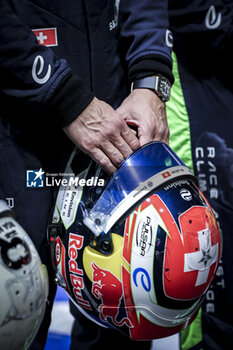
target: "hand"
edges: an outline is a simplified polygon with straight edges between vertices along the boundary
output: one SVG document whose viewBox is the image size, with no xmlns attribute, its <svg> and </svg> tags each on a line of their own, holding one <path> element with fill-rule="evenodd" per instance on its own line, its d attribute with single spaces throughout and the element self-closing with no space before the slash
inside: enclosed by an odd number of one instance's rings
<svg viewBox="0 0 233 350">
<path fill-rule="evenodd" d="M 134 89 L 130 94 L 123 102 L 120 106 L 116 111 L 122 116 L 127 123 L 131 124 L 135 124 L 138 128 L 138 135 L 141 146 L 149 142 L 154 141 L 162 141 L 168 144 L 169 140 L 169 131 L 167 122 L 165 105 L 154 92 L 148 89 Z"/>
<path fill-rule="evenodd" d="M 124 160 L 126 158 L 135 150 L 140 147 L 139 141 L 132 130 L 128 127 L 126 123 L 112 107 L 106 103 L 95 98 L 94 98 L 85 110 L 70 124 L 64 128 L 64 130 L 68 137 L 76 144 L 79 149 L 88 154 L 110 174 L 114 173 Z"/>
</svg>

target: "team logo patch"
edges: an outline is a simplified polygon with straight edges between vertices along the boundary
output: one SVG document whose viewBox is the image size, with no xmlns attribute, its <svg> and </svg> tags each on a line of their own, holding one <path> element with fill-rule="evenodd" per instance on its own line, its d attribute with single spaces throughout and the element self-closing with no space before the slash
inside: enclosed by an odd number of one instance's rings
<svg viewBox="0 0 233 350">
<path fill-rule="evenodd" d="M 37 40 L 40 45 L 48 46 L 49 47 L 54 46 L 58 46 L 57 33 L 57 28 L 44 28 L 40 29 L 34 29 L 32 30 L 36 36 Z"/>
</svg>

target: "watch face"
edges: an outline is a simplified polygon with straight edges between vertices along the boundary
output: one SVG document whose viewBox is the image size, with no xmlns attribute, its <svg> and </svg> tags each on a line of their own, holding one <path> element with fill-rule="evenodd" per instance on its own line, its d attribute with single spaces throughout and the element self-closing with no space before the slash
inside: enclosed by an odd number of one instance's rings
<svg viewBox="0 0 233 350">
<path fill-rule="evenodd" d="M 166 80 L 168 79 L 161 78 L 159 81 L 159 92 L 161 97 L 166 101 L 168 101 L 170 97 L 170 83 Z"/>
</svg>

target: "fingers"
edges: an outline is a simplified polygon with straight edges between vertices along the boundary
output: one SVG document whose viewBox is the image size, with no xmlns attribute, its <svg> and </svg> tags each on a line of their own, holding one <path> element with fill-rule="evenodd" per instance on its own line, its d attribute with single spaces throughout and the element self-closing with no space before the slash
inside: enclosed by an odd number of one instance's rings
<svg viewBox="0 0 233 350">
<path fill-rule="evenodd" d="M 166 120 L 162 123 L 162 127 L 159 135 L 158 136 L 158 140 L 160 140 L 168 144 L 169 144 L 169 139 L 170 133 L 167 122 L 167 119 L 164 119 Z"/>
<path fill-rule="evenodd" d="M 110 175 L 111 175 L 117 170 L 117 166 L 114 166 L 112 162 L 108 156 L 99 148 L 94 148 L 91 152 L 87 152 L 92 158 L 95 161 Z"/>
<path fill-rule="evenodd" d="M 168 126 L 165 107 L 164 105 L 162 109 L 161 107 L 161 110 L 158 110 L 157 118 L 156 123 L 156 127 L 154 131 L 154 140 L 157 140 L 162 141 L 168 144 L 169 142 L 169 138 L 170 132 Z"/>
<path fill-rule="evenodd" d="M 100 164 L 107 173 L 112 174 L 130 154 L 141 146 L 152 141 L 162 141 L 168 143 L 169 139 L 169 131 L 166 116 L 165 106 L 157 96 L 151 91 L 138 91 L 134 90 L 124 101 L 116 112 L 106 103 L 95 98 L 91 103 L 70 125 L 64 129 L 70 139 L 84 152 L 88 154 L 99 164 Z M 126 121 L 137 126 L 137 137 L 134 131 L 127 126 Z"/>
<path fill-rule="evenodd" d="M 149 142 L 154 141 L 160 141 L 164 142 L 168 144 L 169 142 L 169 134 L 170 134 L 166 118 L 157 119 L 153 118 L 155 119 L 154 126 L 152 127 L 151 128 L 149 124 L 145 125 L 145 124 L 140 128 L 139 126 L 139 131 L 138 133 L 139 139 L 141 146 Z"/>
<path fill-rule="evenodd" d="M 130 95 L 124 100 L 122 104 L 116 111 L 123 116 L 127 123 L 137 125 L 138 129 L 138 136 L 141 146 L 149 142 L 154 141 L 162 141 L 168 144 L 169 140 L 169 130 L 167 122 L 165 105 L 158 97 L 155 93 L 147 89 L 137 89 L 132 91 Z"/>
<path fill-rule="evenodd" d="M 140 147 L 140 143 L 136 135 L 137 135 L 136 131 L 131 129 L 130 128 L 127 124 L 124 123 L 123 125 L 123 129 L 121 133 L 122 138 L 123 138 L 128 146 L 134 151 Z"/>
<path fill-rule="evenodd" d="M 101 140 L 100 141 L 101 145 L 101 149 L 111 158 L 114 164 L 118 166 L 126 158 L 135 150 L 140 147 L 140 143 L 134 132 L 129 128 L 124 120 L 116 114 L 112 121 L 110 126 L 107 122 L 103 131 L 100 135 Z"/>
<path fill-rule="evenodd" d="M 108 173 L 112 173 L 112 169 L 115 171 L 122 163 L 126 158 L 128 158 L 133 151 L 140 147 L 140 143 L 134 132 L 127 126 L 124 120 L 116 116 L 112 121 L 110 127 L 107 122 L 104 130 L 96 136 L 96 148 L 102 150 L 101 154 L 105 156 L 101 160 L 99 155 L 98 162 Z M 100 151 L 98 154 L 100 155 Z"/>
<path fill-rule="evenodd" d="M 84 152 L 88 154 L 99 164 L 100 164 L 107 173 L 112 174 L 130 154 L 140 146 L 140 143 L 135 134 L 127 125 L 123 118 L 116 113 L 111 107 L 102 101 L 94 98 L 93 102 L 81 113 L 79 117 L 64 129 L 69 138 Z"/>
</svg>

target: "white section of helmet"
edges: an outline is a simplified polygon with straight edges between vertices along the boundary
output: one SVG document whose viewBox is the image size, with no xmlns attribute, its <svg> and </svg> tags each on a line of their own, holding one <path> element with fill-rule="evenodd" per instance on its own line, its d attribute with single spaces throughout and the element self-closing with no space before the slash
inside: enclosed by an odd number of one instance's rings
<svg viewBox="0 0 233 350">
<path fill-rule="evenodd" d="M 36 248 L 28 235 L 12 216 L 12 213 L 5 202 L 0 200 L 0 301 L 0 346 L 1 350 L 26 350 L 31 343 L 35 336 L 43 318 L 48 294 L 48 279 L 46 267 L 42 264 Z"/>
</svg>

